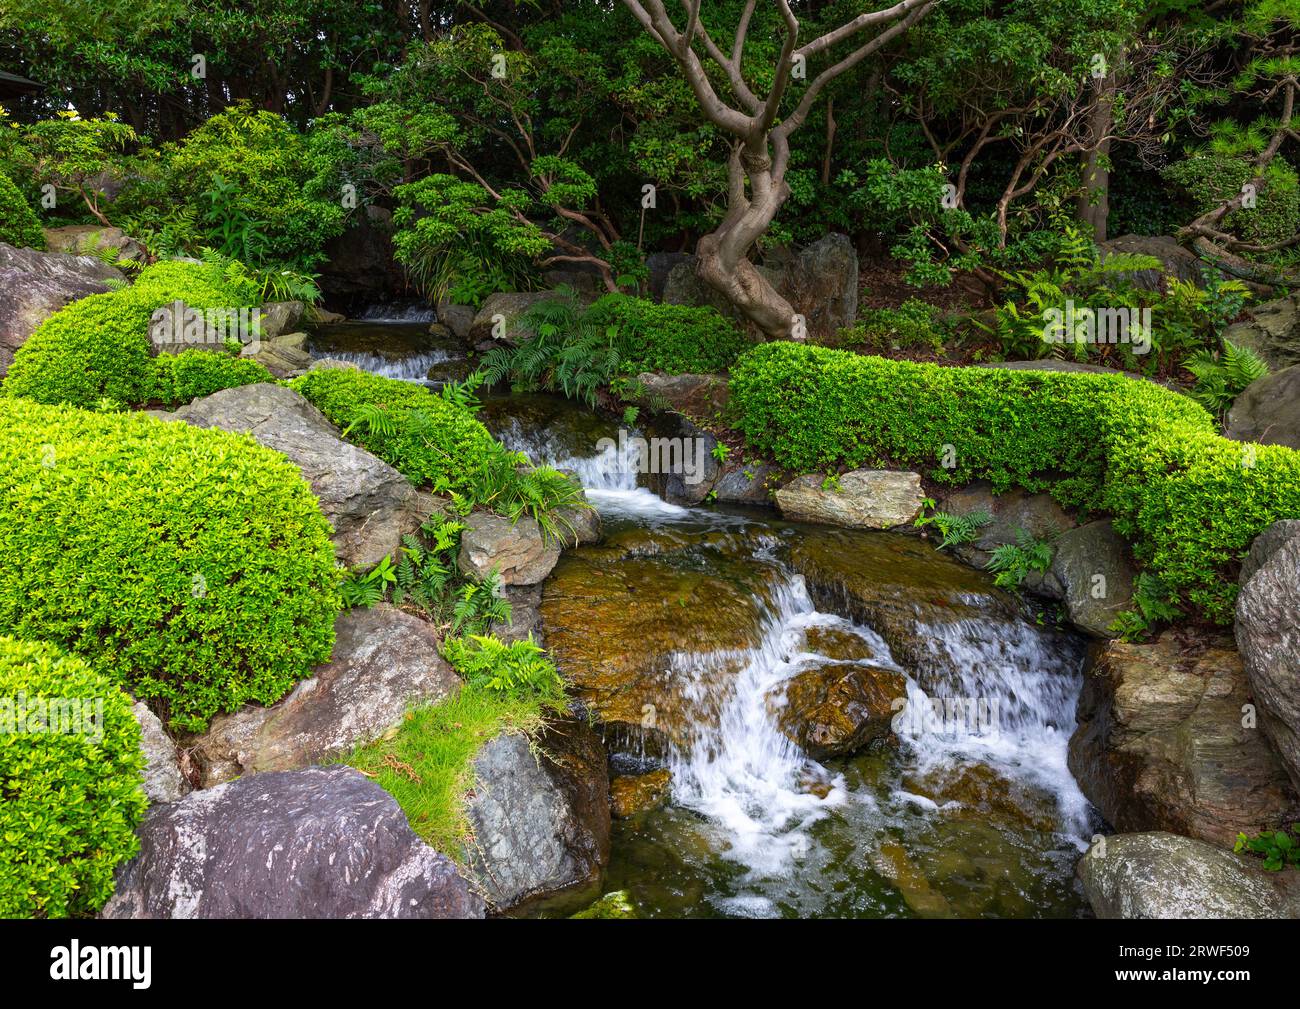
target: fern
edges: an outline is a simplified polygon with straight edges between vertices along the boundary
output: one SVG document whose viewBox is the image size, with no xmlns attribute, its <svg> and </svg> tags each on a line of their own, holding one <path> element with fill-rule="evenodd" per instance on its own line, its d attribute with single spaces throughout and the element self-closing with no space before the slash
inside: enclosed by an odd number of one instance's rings
<svg viewBox="0 0 1300 1009">
<path fill-rule="evenodd" d="M 998 546 L 992 553 L 985 569 L 995 573 L 994 581 L 999 587 L 1017 590 L 1030 573 L 1045 573 L 1051 565 L 1053 551 L 1049 543 L 1031 536 L 1025 529 L 1019 529 L 1016 542 Z"/>
<path fill-rule="evenodd" d="M 1217 415 L 1222 415 L 1230 408 L 1233 402 L 1250 384 L 1270 374 L 1268 366 L 1260 357 L 1248 348 L 1238 346 L 1225 339 L 1222 352 L 1217 355 L 1203 349 L 1194 354 L 1184 363 L 1184 367 L 1196 378 L 1196 383 L 1188 395 Z"/>
</svg>

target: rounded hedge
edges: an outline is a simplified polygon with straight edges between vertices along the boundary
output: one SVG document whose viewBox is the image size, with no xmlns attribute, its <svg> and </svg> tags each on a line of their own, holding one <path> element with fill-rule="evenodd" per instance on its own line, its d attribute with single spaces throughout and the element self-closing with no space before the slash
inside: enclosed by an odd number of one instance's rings
<svg viewBox="0 0 1300 1009">
<path fill-rule="evenodd" d="M 197 397 L 206 396 L 221 390 L 252 384 L 275 381 L 274 376 L 262 364 L 250 358 L 238 357 L 226 352 L 190 349 L 175 355 L 163 354 L 154 359 L 155 387 L 151 398 L 167 405 L 185 404 Z"/>
<path fill-rule="evenodd" d="M 302 475 L 284 456 L 257 445 L 251 437 L 156 420 L 141 414 L 104 414 L 0 398 L 0 633 L 50 640 L 91 661 L 181 730 L 201 731 L 212 715 L 250 701 L 271 704 L 332 653 L 334 619 L 339 608 L 338 577 L 328 524 Z"/>
<path fill-rule="evenodd" d="M 134 831 L 148 804 L 142 788 L 145 760 L 140 748 L 140 728 L 132 713 L 130 699 L 106 677 L 52 645 L 0 637 L 0 865 L 0 917 L 58 917 L 94 915 L 112 895 L 114 866 L 135 854 L 139 843 Z"/>
<path fill-rule="evenodd" d="M 7 175 L 0 171 L 0 242 L 14 246 L 46 250 L 46 240 L 38 217 L 23 194 Z"/>
<path fill-rule="evenodd" d="M 3 386 L 6 395 L 50 404 L 63 403 L 89 407 L 106 398 L 125 405 L 149 402 L 155 389 L 155 365 L 148 333 L 154 311 L 178 299 L 194 309 L 236 309 L 258 303 L 257 293 L 248 283 L 228 282 L 220 265 L 169 260 L 146 268 L 131 286 L 77 300 L 46 319 L 16 353 Z"/>
</svg>

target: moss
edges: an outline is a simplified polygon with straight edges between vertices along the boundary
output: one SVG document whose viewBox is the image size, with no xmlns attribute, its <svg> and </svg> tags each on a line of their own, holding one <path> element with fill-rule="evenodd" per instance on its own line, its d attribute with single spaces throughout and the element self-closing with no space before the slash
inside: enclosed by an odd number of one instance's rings
<svg viewBox="0 0 1300 1009">
<path fill-rule="evenodd" d="M 571 916 L 572 919 L 637 919 L 641 917 L 627 891 L 616 891 L 605 895 L 589 907 Z"/>
</svg>

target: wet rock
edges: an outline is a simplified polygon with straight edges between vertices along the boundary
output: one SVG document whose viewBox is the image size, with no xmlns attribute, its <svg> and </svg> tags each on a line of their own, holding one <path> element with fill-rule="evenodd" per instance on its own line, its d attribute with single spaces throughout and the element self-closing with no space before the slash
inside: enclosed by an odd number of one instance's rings
<svg viewBox="0 0 1300 1009">
<path fill-rule="evenodd" d="M 636 376 L 643 390 L 636 402 L 647 410 L 671 410 L 691 418 L 708 421 L 716 418 L 725 408 L 729 400 L 729 387 L 726 375 L 700 374 L 684 374 L 670 375 L 646 372 Z"/>
<path fill-rule="evenodd" d="M 1097 916 L 1106 919 L 1183 919 L 1292 918 L 1300 916 L 1300 874 L 1268 872 L 1254 862 L 1206 842 L 1161 832 L 1116 835 L 1098 840 L 1080 861 L 1077 870 L 1084 892 Z"/>
<path fill-rule="evenodd" d="M 1059 827 L 1060 814 L 1056 794 L 1021 779 L 1013 780 L 986 764 L 965 764 L 957 767 L 947 767 L 905 777 L 903 783 L 907 791 L 928 799 L 941 807 L 945 817 L 1015 825 L 1016 829 L 1051 833 Z"/>
<path fill-rule="evenodd" d="M 1282 445 L 1300 450 L 1300 365 L 1294 365 L 1255 381 L 1236 398 L 1228 414 L 1226 436 L 1234 440 L 1271 445 Z"/>
<path fill-rule="evenodd" d="M 981 529 L 978 538 L 969 543 L 953 547 L 953 553 L 964 561 L 980 568 L 985 566 L 998 546 L 1017 543 L 1022 533 L 1038 539 L 1053 541 L 1062 533 L 1074 527 L 1075 523 L 1048 494 L 1028 494 L 1017 488 L 1001 494 L 994 494 L 988 481 L 978 481 L 945 497 L 938 506 L 938 510 L 957 516 L 964 516 L 982 512 L 990 515 L 991 521 Z"/>
<path fill-rule="evenodd" d="M 574 919 L 637 919 L 641 917 L 627 891 L 617 891 L 605 895 L 589 907 L 571 916 Z"/>
<path fill-rule="evenodd" d="M 469 887 L 450 859 L 424 844 L 412 831 L 402 810 L 387 792 L 351 768 L 336 766 L 253 776 L 194 793 L 178 801 L 150 809 L 139 829 L 141 852 L 119 871 L 115 894 L 101 914 L 107 918 L 483 918 L 484 903 Z"/>
<path fill-rule="evenodd" d="M 304 318 L 307 306 L 301 301 L 268 302 L 261 306 L 261 317 L 259 331 L 262 338 L 266 340 L 295 332 Z M 302 334 L 304 342 L 306 334 Z"/>
<path fill-rule="evenodd" d="M 1278 372 L 1300 363 L 1300 293 L 1294 293 L 1286 297 L 1250 308 L 1247 320 L 1233 324 L 1224 330 L 1222 339 L 1253 351 L 1267 363 L 1272 371 Z"/>
<path fill-rule="evenodd" d="M 15 248 L 0 242 L 0 378 L 6 374 L 16 351 L 45 319 L 71 302 L 90 295 L 107 292 L 116 284 L 126 284 L 125 274 L 91 256 L 75 256 Z"/>
<path fill-rule="evenodd" d="M 1252 835 L 1291 820 L 1300 810 L 1282 765 L 1253 720 L 1243 727 L 1243 708 L 1251 699 L 1240 657 L 1228 641 L 1199 651 L 1184 651 L 1171 631 L 1149 645 L 1112 642 L 1085 681 L 1078 709 L 1079 724 L 1070 741 L 1069 766 L 1084 793 L 1111 825 L 1123 832 L 1166 830 L 1230 847 L 1238 831 Z"/>
<path fill-rule="evenodd" d="M 652 416 L 646 424 L 647 444 L 642 448 L 645 454 L 643 464 L 647 470 L 646 483 L 652 491 L 671 503 L 692 507 L 700 504 L 708 498 L 722 470 L 713 452 L 718 444 L 713 435 L 697 426 L 685 416 L 672 411 Z"/>
<path fill-rule="evenodd" d="M 460 680 L 440 654 L 438 634 L 431 624 L 386 604 L 342 612 L 335 622 L 336 640 L 332 660 L 316 669 L 312 677 L 297 684 L 289 694 L 271 707 L 247 705 L 236 712 L 215 717 L 206 733 L 190 742 L 191 756 L 199 768 L 205 788 L 241 775 L 297 769 L 336 758 L 374 739 L 396 724 L 413 705 L 438 703 L 460 689 Z"/>
<path fill-rule="evenodd" d="M 477 311 L 473 306 L 455 304 L 441 300 L 436 307 L 437 321 L 450 330 L 455 337 L 462 342 L 469 339 Z"/>
<path fill-rule="evenodd" d="M 191 791 L 191 786 L 181 768 L 177 746 L 164 729 L 160 719 L 142 702 L 138 701 L 133 704 L 132 710 L 141 728 L 141 748 L 146 760 L 144 776 L 144 791 L 151 803 L 157 804 L 175 801 Z"/>
<path fill-rule="evenodd" d="M 561 544 L 557 541 L 545 541 L 536 520 L 525 516 L 515 523 L 494 513 L 479 511 L 465 518 L 466 527 L 461 535 L 458 565 L 462 573 L 481 580 L 495 570 L 505 585 L 529 585 L 542 582 L 552 570 L 560 556 Z"/>
<path fill-rule="evenodd" d="M 540 585 L 507 586 L 504 590 L 506 597 L 511 605 L 511 620 L 507 623 L 496 622 L 492 627 L 491 632 L 507 644 L 531 638 L 539 644 L 542 642 L 540 608 L 542 589 Z"/>
<path fill-rule="evenodd" d="M 717 502 L 724 503 L 769 506 L 773 505 L 772 494 L 782 481 L 782 471 L 766 464 L 758 463 L 724 462 L 713 490 Z"/>
<path fill-rule="evenodd" d="M 350 567 L 371 567 L 399 549 L 401 536 L 415 533 L 428 514 L 421 514 L 420 499 L 415 489 L 398 471 L 365 450 L 345 442 L 323 415 L 296 391 L 277 385 L 261 383 L 221 391 L 193 402 L 162 418 L 183 421 L 193 426 L 251 433 L 260 444 L 284 454 L 302 471 L 334 529 L 333 541 L 340 561 Z"/>
<path fill-rule="evenodd" d="M 95 225 L 74 225 L 62 227 L 44 229 L 47 246 L 51 253 L 64 253 L 76 256 L 88 256 L 102 250 L 110 250 L 115 253 L 117 259 L 143 263 L 147 261 L 147 252 L 141 244 L 130 237 L 120 228 Z"/>
<path fill-rule="evenodd" d="M 658 769 L 644 774 L 617 776 L 610 781 L 610 799 L 612 815 L 616 818 L 629 818 L 639 813 L 660 808 L 668 801 L 671 785 L 671 772 L 667 769 Z"/>
<path fill-rule="evenodd" d="M 1250 687 L 1259 708 L 1260 724 L 1280 756 L 1296 789 L 1300 791 L 1300 610 L 1300 534 L 1296 534 L 1294 520 L 1279 530 L 1280 522 L 1255 541 L 1248 564 L 1258 565 L 1242 588 L 1237 601 L 1234 629 Z"/>
<path fill-rule="evenodd" d="M 819 474 L 811 474 L 797 477 L 775 492 L 775 500 L 783 515 L 790 519 L 856 528 L 886 529 L 909 523 L 919 514 L 924 495 L 919 474 L 899 471 L 855 470 L 839 476 L 837 483 L 828 484 Z"/>
<path fill-rule="evenodd" d="M 1120 613 L 1131 608 L 1135 574 L 1126 542 L 1115 532 L 1111 520 L 1100 520 L 1062 533 L 1054 542 L 1053 558 L 1047 573 L 1031 572 L 1022 585 L 1028 590 L 1064 602 L 1070 622 L 1081 630 L 1099 637 L 1110 637 L 1108 627 Z"/>
<path fill-rule="evenodd" d="M 609 785 L 605 750 L 596 733 L 583 722 L 567 721 L 551 725 L 539 738 L 537 754 L 526 738 L 508 733 L 486 743 L 474 761 L 475 788 L 468 812 L 474 835 L 472 865 L 476 880 L 494 907 L 503 911 L 545 899 L 552 908 L 565 902 L 579 908 L 597 893 L 610 850 Z"/>
<path fill-rule="evenodd" d="M 824 662 L 798 673 L 776 692 L 773 700 L 780 704 L 776 717 L 781 732 L 815 760 L 848 755 L 876 740 L 889 736 L 891 720 L 896 711 L 895 701 L 906 696 L 906 681 L 902 672 L 858 662 Z"/>
<path fill-rule="evenodd" d="M 906 849 L 894 841 L 882 841 L 873 854 L 872 859 L 878 872 L 893 882 L 910 909 L 921 918 L 954 918 L 956 914 L 946 898 L 931 886 L 924 874 L 913 862 Z"/>
<path fill-rule="evenodd" d="M 589 505 L 579 475 L 572 471 L 562 470 L 579 492 L 581 499 L 585 506 L 559 510 L 556 515 L 561 525 L 560 543 L 566 549 L 598 543 L 602 535 L 602 522 L 599 512 Z"/>
</svg>

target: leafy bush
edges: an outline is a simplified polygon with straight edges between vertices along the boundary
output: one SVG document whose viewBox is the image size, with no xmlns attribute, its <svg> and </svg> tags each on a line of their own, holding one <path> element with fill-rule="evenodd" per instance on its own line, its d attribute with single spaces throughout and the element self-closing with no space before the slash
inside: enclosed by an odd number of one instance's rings
<svg viewBox="0 0 1300 1009">
<path fill-rule="evenodd" d="M 219 265 L 169 261 L 148 266 L 131 286 L 77 300 L 44 321 L 16 353 L 3 386 L 6 396 L 25 397 L 47 404 L 62 403 L 88 407 L 105 397 L 127 405 L 148 402 L 156 387 L 155 365 L 150 353 L 149 325 L 155 311 L 177 299 L 194 309 L 236 308 L 258 304 L 257 291 L 245 281 L 229 278 Z"/>
<path fill-rule="evenodd" d="M 225 352 L 190 349 L 176 355 L 164 354 L 154 359 L 155 384 L 152 399 L 168 405 L 185 404 L 197 397 L 207 396 L 220 390 L 258 383 L 274 381 L 274 377 L 262 364 L 249 358 L 241 358 Z"/>
<path fill-rule="evenodd" d="M 1046 573 L 1051 564 L 1053 553 L 1051 546 L 1044 540 L 1035 538 L 1023 529 L 1017 531 L 1017 542 L 1002 544 L 994 549 L 985 568 L 994 573 L 994 583 L 1000 587 L 1010 589 L 1018 589 L 1030 573 Z"/>
<path fill-rule="evenodd" d="M 0 171 L 0 241 L 16 247 L 24 247 L 42 250 L 46 249 L 46 242 L 39 219 L 20 190 L 4 173 Z"/>
<path fill-rule="evenodd" d="M 749 445 L 793 470 L 895 465 L 921 468 L 938 483 L 958 485 L 986 477 L 998 493 L 1016 484 L 1031 491 L 1048 490 L 1064 505 L 1113 513 L 1118 531 L 1132 539 L 1137 557 L 1151 568 L 1175 598 L 1185 597 L 1217 623 L 1231 621 L 1239 562 L 1255 537 L 1277 519 L 1300 518 L 1300 453 L 1284 447 L 1243 445 L 1217 437 L 1214 419 L 1194 401 L 1151 383 L 1117 376 L 959 368 L 887 360 L 783 342 L 757 347 L 739 359 L 731 377 L 732 402 Z"/>
<path fill-rule="evenodd" d="M 141 788 L 145 760 L 140 749 L 140 729 L 132 713 L 130 699 L 103 675 L 52 645 L 0 636 L 0 782 L 3 786 L 0 825 L 0 917 L 57 917 L 93 915 L 112 895 L 114 866 L 135 854 L 139 843 L 134 831 L 148 803 Z"/>
<path fill-rule="evenodd" d="M 250 437 L 158 421 L 140 414 L 100 414 L 17 399 L 0 399 L 0 633 L 51 641 L 85 658 L 147 702 L 177 729 L 200 732 L 212 715 L 251 701 L 270 704 L 331 653 L 338 601 L 336 569 L 328 525 L 299 470 L 280 454 L 256 445 Z"/>
<path fill-rule="evenodd" d="M 1260 856 L 1263 860 L 1262 867 L 1270 871 L 1280 871 L 1287 867 L 1300 868 L 1300 827 L 1299 823 L 1292 825 L 1292 833 L 1282 829 L 1275 831 L 1264 831 L 1252 838 L 1241 832 L 1238 833 L 1233 850 L 1238 853 L 1245 852 Z"/>
<path fill-rule="evenodd" d="M 586 313 L 594 325 L 617 326 L 623 353 L 625 372 L 632 374 L 644 371 L 662 371 L 672 374 L 726 371 L 751 343 L 739 327 L 712 308 L 662 304 L 622 294 L 606 294 L 595 302 Z"/>
<path fill-rule="evenodd" d="M 840 342 L 844 345 L 865 345 L 881 349 L 909 349 L 918 348 L 938 351 L 942 349 L 950 328 L 942 318 L 942 310 L 937 306 L 916 298 L 910 298 L 897 308 L 864 309 L 854 326 L 840 332 Z"/>
</svg>

